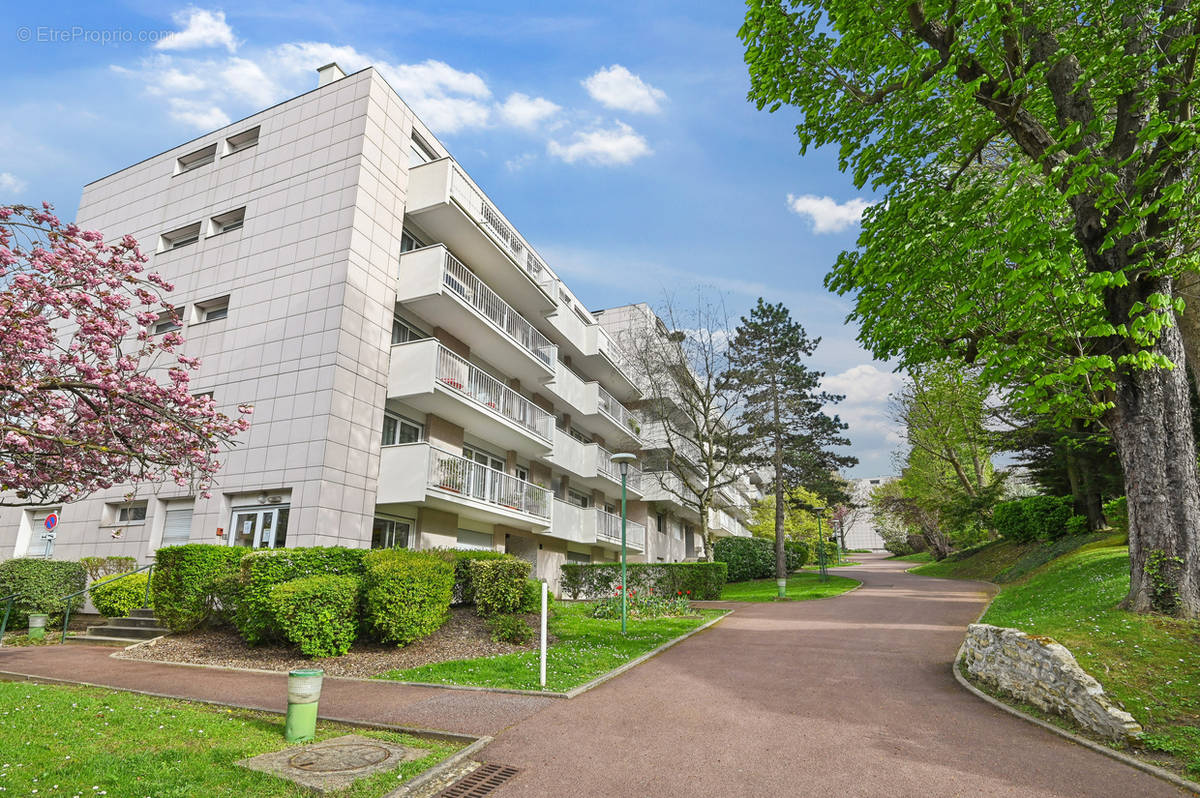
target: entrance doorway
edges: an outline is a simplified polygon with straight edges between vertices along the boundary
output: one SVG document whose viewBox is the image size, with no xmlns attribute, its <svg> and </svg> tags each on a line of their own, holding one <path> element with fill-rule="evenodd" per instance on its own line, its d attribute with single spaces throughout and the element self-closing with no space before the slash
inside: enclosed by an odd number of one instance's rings
<svg viewBox="0 0 1200 798">
<path fill-rule="evenodd" d="M 232 515 L 231 530 L 229 537 L 229 545 L 251 548 L 280 548 L 285 547 L 289 512 L 289 506 L 261 508 L 257 507 L 247 508 L 235 508 Z"/>
</svg>

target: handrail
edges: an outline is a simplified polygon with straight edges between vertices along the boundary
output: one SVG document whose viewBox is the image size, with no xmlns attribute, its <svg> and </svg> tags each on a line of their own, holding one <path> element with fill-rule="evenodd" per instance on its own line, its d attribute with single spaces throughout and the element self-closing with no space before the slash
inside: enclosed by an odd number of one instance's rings
<svg viewBox="0 0 1200 798">
<path fill-rule="evenodd" d="M 4 597 L 0 597 L 0 602 L 5 602 L 6 605 L 3 619 L 0 623 L 0 646 L 3 646 L 3 638 L 6 631 L 11 612 L 15 599 L 21 595 L 20 593 L 14 593 Z"/>
<path fill-rule="evenodd" d="M 111 583 L 149 569 L 143 607 L 150 608 L 150 599 L 151 579 L 156 563 L 151 563 L 134 570 L 99 582 L 95 582 L 82 590 L 59 598 L 66 600 L 61 642 L 66 643 L 68 625 L 71 612 L 71 606 L 70 599 L 88 592 L 96 587 Z"/>
</svg>

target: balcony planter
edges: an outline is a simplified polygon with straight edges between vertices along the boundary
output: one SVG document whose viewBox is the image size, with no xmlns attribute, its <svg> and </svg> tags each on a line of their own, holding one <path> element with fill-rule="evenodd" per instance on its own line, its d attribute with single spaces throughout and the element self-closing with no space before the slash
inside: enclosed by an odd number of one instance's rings
<svg viewBox="0 0 1200 798">
<path fill-rule="evenodd" d="M 439 380 L 448 386 L 460 391 L 463 390 L 463 384 L 459 381 L 455 379 L 451 378 L 444 377 Z"/>
</svg>

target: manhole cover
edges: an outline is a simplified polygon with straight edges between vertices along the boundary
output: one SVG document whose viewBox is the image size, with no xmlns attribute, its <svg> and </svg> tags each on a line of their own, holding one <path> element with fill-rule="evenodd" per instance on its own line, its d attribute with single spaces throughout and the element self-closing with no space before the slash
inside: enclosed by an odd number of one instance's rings
<svg viewBox="0 0 1200 798">
<path fill-rule="evenodd" d="M 481 798 L 488 795 L 519 773 L 517 768 L 490 763 L 483 763 L 480 767 L 439 793 L 438 798 Z"/>
<path fill-rule="evenodd" d="M 313 773 L 329 773 L 350 771 L 372 766 L 384 761 L 391 755 L 390 751 L 382 746 L 357 744 L 341 744 L 310 748 L 291 757 L 288 763 L 293 767 Z"/>
</svg>

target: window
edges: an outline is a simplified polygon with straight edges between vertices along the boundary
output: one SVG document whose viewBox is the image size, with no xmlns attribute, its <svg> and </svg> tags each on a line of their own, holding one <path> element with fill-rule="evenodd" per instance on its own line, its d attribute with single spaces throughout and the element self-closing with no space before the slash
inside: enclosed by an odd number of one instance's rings
<svg viewBox="0 0 1200 798">
<path fill-rule="evenodd" d="M 382 442 L 383 446 L 417 442 L 423 440 L 424 434 L 423 425 L 393 414 L 385 413 L 383 425 Z"/>
<path fill-rule="evenodd" d="M 606 502 L 604 505 L 604 511 L 610 514 L 617 514 L 617 508 L 614 503 Z"/>
<path fill-rule="evenodd" d="M 161 242 L 160 251 L 174 250 L 195 242 L 199 240 L 201 224 L 196 222 L 161 235 Z"/>
<path fill-rule="evenodd" d="M 193 515 L 193 507 L 189 505 L 168 505 L 166 509 L 163 531 L 160 547 L 179 545 L 185 544 L 189 541 Z"/>
<path fill-rule="evenodd" d="M 661 534 L 667 534 L 667 514 L 662 512 L 656 514 L 656 529 Z"/>
<path fill-rule="evenodd" d="M 239 229 L 243 226 L 245 215 L 245 206 L 228 212 L 212 218 L 212 235 L 228 232 Z"/>
<path fill-rule="evenodd" d="M 437 159 L 430 147 L 424 143 L 420 136 L 414 133 L 410 144 L 409 159 L 409 164 L 410 168 Z"/>
<path fill-rule="evenodd" d="M 396 519 L 376 517 L 373 522 L 371 548 L 375 549 L 394 548 L 410 548 L 413 542 L 412 534 L 415 523 L 408 519 Z"/>
<path fill-rule="evenodd" d="M 583 508 L 587 508 L 592 506 L 592 501 L 591 496 L 568 488 L 567 497 L 568 503 Z"/>
<path fill-rule="evenodd" d="M 227 138 L 226 141 L 226 156 L 254 146 L 258 143 L 260 131 L 260 125 L 243 132 Z"/>
<path fill-rule="evenodd" d="M 566 554 L 566 559 L 569 562 L 584 563 L 590 563 L 592 559 L 590 554 L 586 554 L 569 551 Z"/>
<path fill-rule="evenodd" d="M 571 437 L 586 444 L 592 442 L 591 436 L 573 426 L 569 428 L 568 433 Z"/>
<path fill-rule="evenodd" d="M 416 236 L 407 230 L 402 230 L 400 253 L 404 253 L 426 246 Z"/>
<path fill-rule="evenodd" d="M 459 529 L 457 535 L 456 548 L 460 549 L 475 550 L 493 550 L 493 539 L 492 535 L 473 531 Z"/>
<path fill-rule="evenodd" d="M 214 143 L 203 148 L 182 156 L 177 159 L 176 175 L 214 162 L 218 145 Z"/>
<path fill-rule="evenodd" d="M 181 328 L 180 316 L 174 310 L 162 312 L 152 326 L 151 334 L 157 335 L 176 330 Z"/>
<path fill-rule="evenodd" d="M 112 523 L 120 524 L 145 522 L 147 515 L 147 502 L 142 501 L 138 502 L 127 502 L 108 504 L 108 517 L 112 518 Z"/>
<path fill-rule="evenodd" d="M 53 554 L 57 532 L 57 527 L 53 532 L 46 529 L 46 520 L 50 514 L 61 515 L 61 508 L 42 508 L 32 511 L 27 511 L 30 523 L 31 533 L 24 554 L 19 556 L 50 559 Z"/>
<path fill-rule="evenodd" d="M 528 483 L 529 479 L 529 473 L 527 468 L 517 465 L 519 466 L 515 466 L 514 473 L 517 478 Z"/>
<path fill-rule="evenodd" d="M 409 324 L 398 317 L 394 317 L 392 328 L 392 336 L 391 340 L 392 344 L 404 343 L 416 340 L 420 340 L 426 337 L 414 327 Z"/>
<path fill-rule="evenodd" d="M 219 298 L 196 304 L 198 322 L 207 322 L 227 318 L 229 307 L 229 295 Z"/>
</svg>

